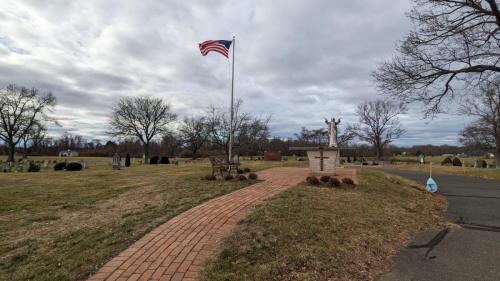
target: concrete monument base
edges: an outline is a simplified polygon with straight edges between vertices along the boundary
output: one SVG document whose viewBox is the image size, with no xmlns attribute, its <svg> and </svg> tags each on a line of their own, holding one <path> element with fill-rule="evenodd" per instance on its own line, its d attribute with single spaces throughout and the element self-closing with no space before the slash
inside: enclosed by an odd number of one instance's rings
<svg viewBox="0 0 500 281">
<path fill-rule="evenodd" d="M 311 174 L 316 176 L 327 175 L 331 176 L 336 174 L 337 165 L 338 149 L 334 148 L 319 148 L 315 149 L 307 150 L 307 153 L 309 161 L 309 166 Z"/>
</svg>

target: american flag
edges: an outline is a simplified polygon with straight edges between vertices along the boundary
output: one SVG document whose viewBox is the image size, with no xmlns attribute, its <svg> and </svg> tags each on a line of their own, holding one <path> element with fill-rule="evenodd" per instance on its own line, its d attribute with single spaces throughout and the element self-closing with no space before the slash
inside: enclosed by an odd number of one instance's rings
<svg viewBox="0 0 500 281">
<path fill-rule="evenodd" d="M 210 40 L 199 44 L 199 47 L 202 55 L 205 56 L 210 52 L 212 51 L 217 52 L 223 55 L 227 58 L 229 57 L 229 49 L 231 45 L 232 41 L 224 40 Z"/>
</svg>

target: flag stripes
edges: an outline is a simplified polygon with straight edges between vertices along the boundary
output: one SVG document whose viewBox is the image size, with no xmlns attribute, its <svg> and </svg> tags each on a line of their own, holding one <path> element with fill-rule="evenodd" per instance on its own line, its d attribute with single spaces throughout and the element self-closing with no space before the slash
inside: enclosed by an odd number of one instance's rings
<svg viewBox="0 0 500 281">
<path fill-rule="evenodd" d="M 203 56 L 206 56 L 208 53 L 213 51 L 221 54 L 227 58 L 229 58 L 229 49 L 231 45 L 232 41 L 222 40 L 210 40 L 199 44 L 200 51 Z"/>
</svg>

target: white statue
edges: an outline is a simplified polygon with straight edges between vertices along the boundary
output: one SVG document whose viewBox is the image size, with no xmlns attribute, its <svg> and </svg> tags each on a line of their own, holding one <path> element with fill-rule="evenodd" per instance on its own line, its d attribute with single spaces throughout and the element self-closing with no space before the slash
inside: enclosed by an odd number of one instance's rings
<svg viewBox="0 0 500 281">
<path fill-rule="evenodd" d="M 329 147 L 338 147 L 338 139 L 337 141 L 338 135 L 338 131 L 337 126 L 341 121 L 340 117 L 338 121 L 335 121 L 335 118 L 332 118 L 331 121 L 327 121 L 329 120 L 325 118 L 325 122 L 329 127 Z"/>
</svg>

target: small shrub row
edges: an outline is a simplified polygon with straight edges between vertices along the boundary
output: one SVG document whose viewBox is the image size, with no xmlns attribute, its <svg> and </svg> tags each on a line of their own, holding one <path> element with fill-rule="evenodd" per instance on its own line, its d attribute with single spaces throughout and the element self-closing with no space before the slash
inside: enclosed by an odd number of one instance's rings
<svg viewBox="0 0 500 281">
<path fill-rule="evenodd" d="M 320 177 L 320 179 L 314 176 L 309 176 L 306 178 L 306 182 L 310 185 L 314 186 L 318 186 L 322 183 L 327 186 L 330 187 L 337 187 L 341 186 L 342 183 L 346 185 L 355 186 L 354 181 L 350 178 L 346 177 L 342 178 L 342 181 L 335 177 L 331 177 L 325 175 Z"/>
<path fill-rule="evenodd" d="M 83 168 L 81 164 L 80 163 L 72 162 L 69 163 L 61 162 L 54 165 L 54 170 L 57 171 L 65 170 L 68 171 L 81 171 Z"/>
<path fill-rule="evenodd" d="M 445 166 L 446 165 L 451 166 L 449 165 L 456 166 L 462 166 L 462 162 L 459 158 L 455 157 L 453 159 L 450 157 L 446 157 L 441 163 L 441 165 Z"/>
<path fill-rule="evenodd" d="M 31 162 L 29 163 L 28 172 L 40 172 L 40 165 L 33 163 L 35 162 Z"/>
<path fill-rule="evenodd" d="M 170 161 L 168 157 L 164 156 L 161 157 L 161 158 L 158 156 L 154 156 L 150 158 L 149 163 L 150 165 L 165 164 L 170 164 Z"/>
<path fill-rule="evenodd" d="M 238 174 L 236 177 L 230 174 L 225 175 L 223 179 L 227 181 L 236 179 L 236 180 L 240 181 L 244 181 L 248 179 L 251 180 L 257 180 L 258 176 L 258 175 L 254 173 L 250 173 L 248 176 L 248 177 L 242 174 Z M 210 175 L 206 175 L 203 179 L 210 181 L 212 181 L 217 179 L 216 176 Z"/>
</svg>

